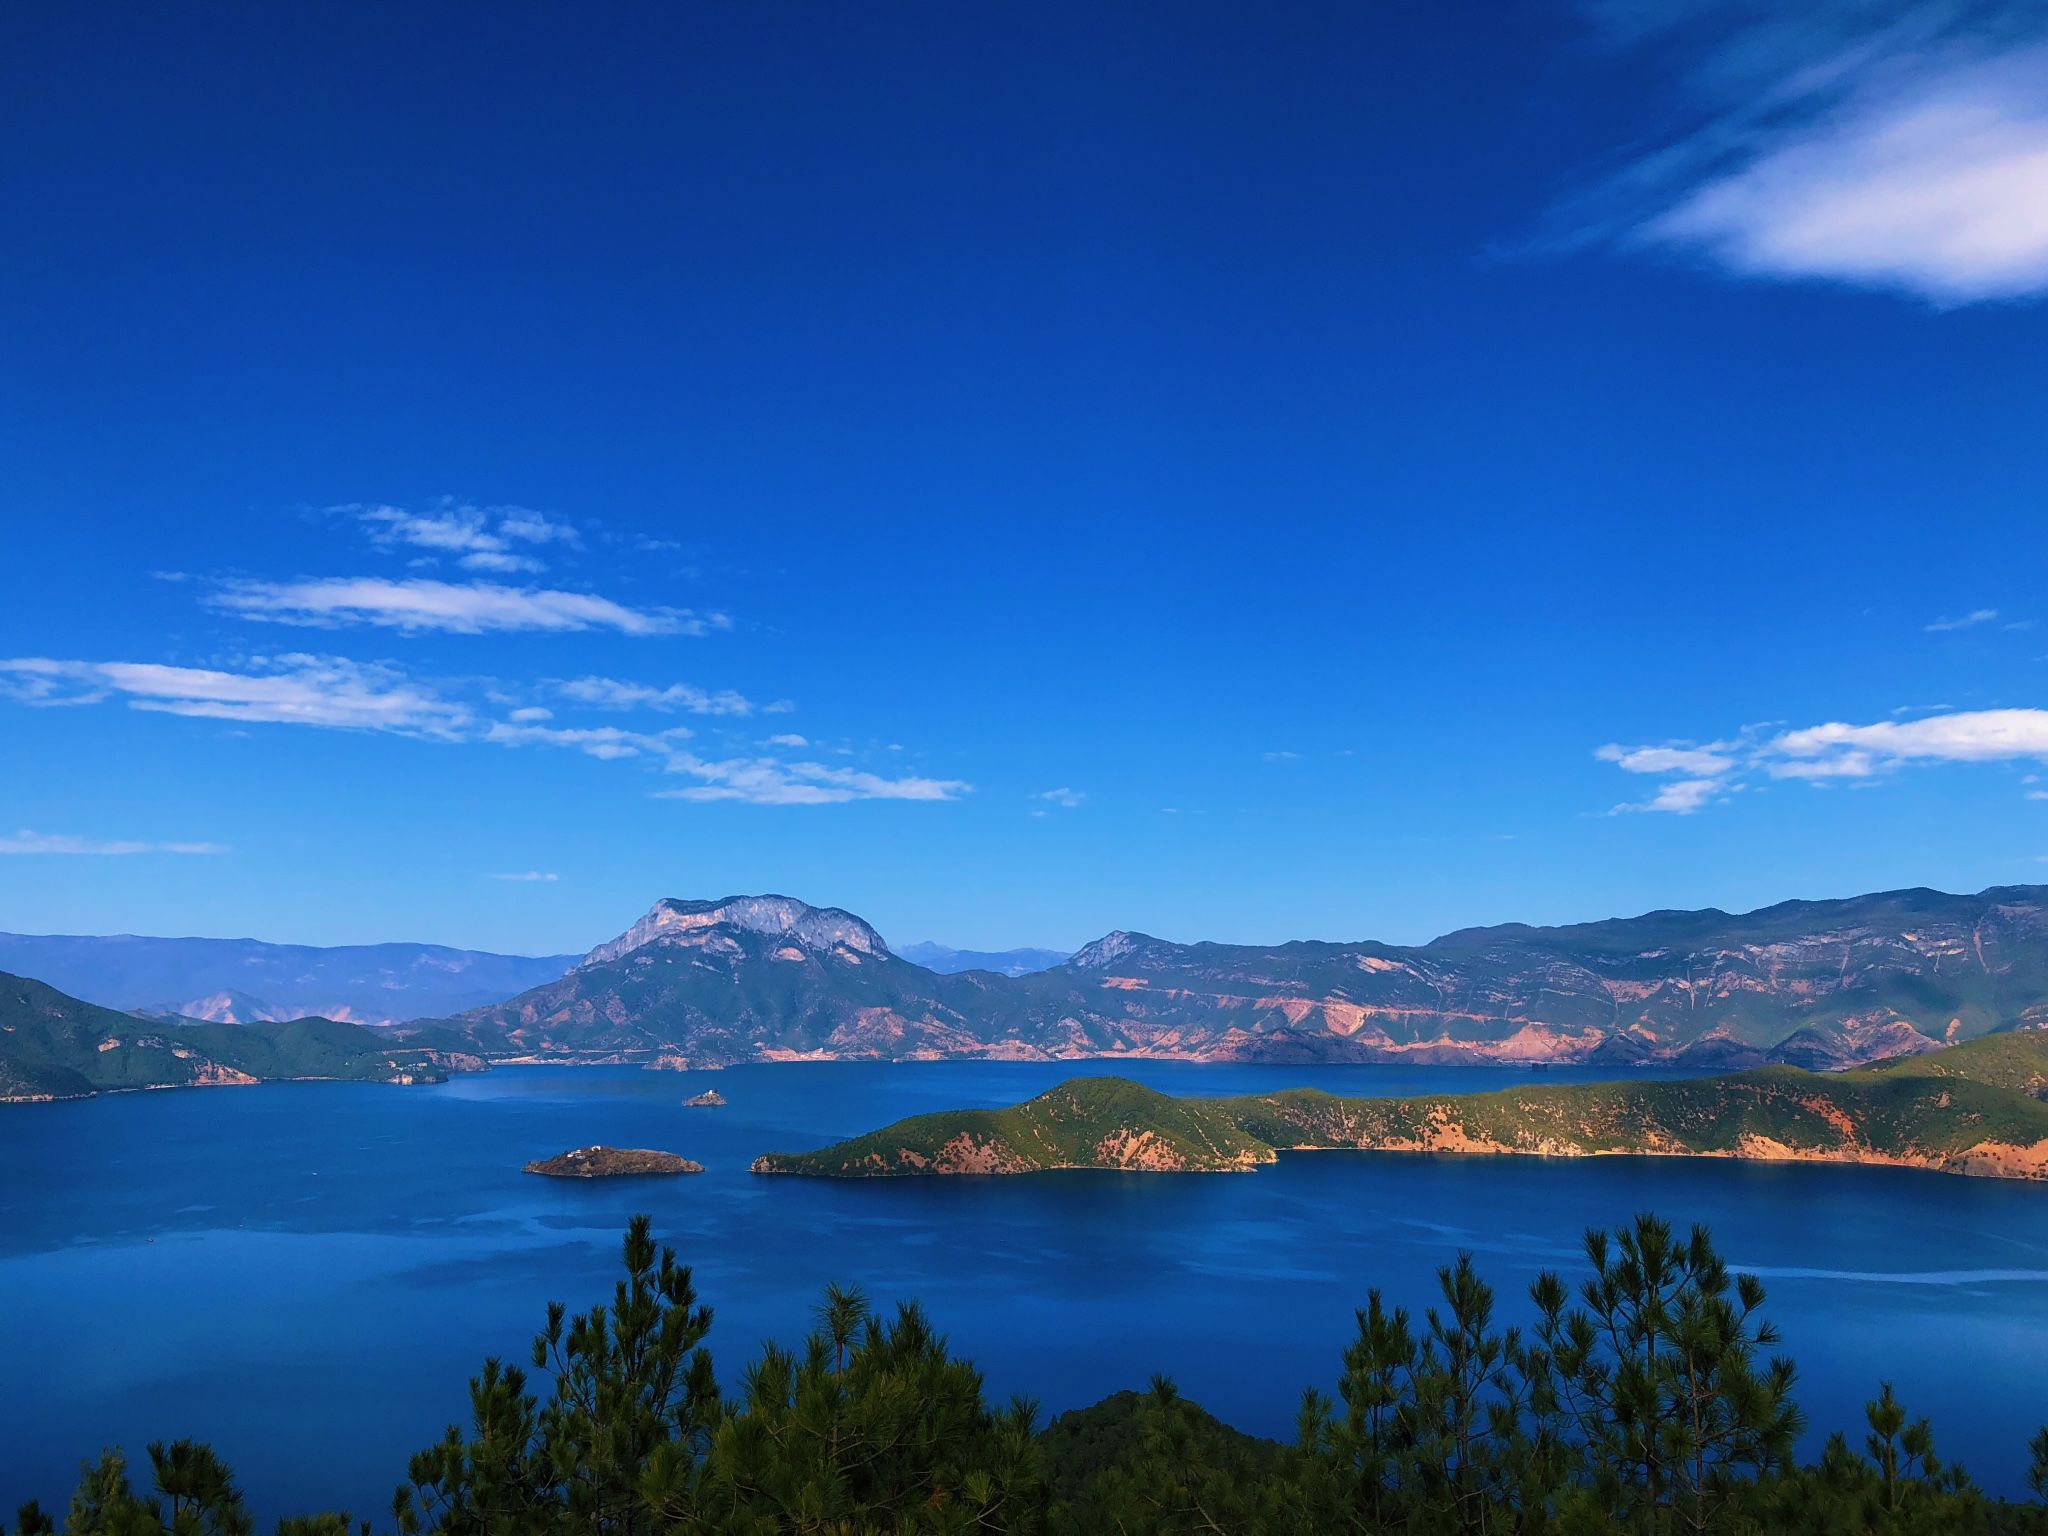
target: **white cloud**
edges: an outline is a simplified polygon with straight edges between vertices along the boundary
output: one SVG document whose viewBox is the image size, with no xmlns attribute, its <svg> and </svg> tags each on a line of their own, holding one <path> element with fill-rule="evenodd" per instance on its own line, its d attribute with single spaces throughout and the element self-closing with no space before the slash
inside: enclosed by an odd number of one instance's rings
<svg viewBox="0 0 2048 1536">
<path fill-rule="evenodd" d="M 462 557 L 459 563 L 466 569 L 502 574 L 537 573 L 545 569 L 544 563 L 532 557 L 497 551 L 478 551 Z"/>
<path fill-rule="evenodd" d="M 0 855 L 44 855 L 115 856 L 157 854 L 188 855 L 221 855 L 231 851 L 227 846 L 208 842 L 155 842 L 89 839 L 71 835 L 39 833 L 24 829 L 11 836 L 0 836 Z"/>
<path fill-rule="evenodd" d="M 500 881 L 524 883 L 555 883 L 560 878 L 556 872 L 545 872 L 530 870 L 525 872 L 492 874 L 490 878 Z"/>
<path fill-rule="evenodd" d="M 1986 608 L 1975 610 L 1959 617 L 1944 617 L 1924 625 L 1926 633 L 1950 632 L 1978 626 L 1996 621 L 1998 617 L 1998 610 Z"/>
<path fill-rule="evenodd" d="M 1701 748 L 1683 744 L 1643 747 L 1604 746 L 1595 755 L 1628 771 L 1674 775 L 1649 802 L 1616 805 L 1614 811 L 1669 811 L 1686 815 L 1756 779 L 1799 780 L 1821 785 L 1836 781 L 1869 782 L 1909 766 L 1941 763 L 2048 762 L 2048 709 L 2013 708 L 1975 711 L 1950 711 L 1909 719 L 1895 718 L 1866 724 L 1830 723 L 1769 733 L 1753 727 L 1732 740 Z"/>
<path fill-rule="evenodd" d="M 1716 742 L 1701 746 L 1679 745 L 1630 748 L 1611 743 L 1596 750 L 1596 758 L 1615 764 L 1627 772 L 1651 774 L 1678 773 L 1717 778 L 1731 769 L 1735 763 L 1726 753 L 1725 744 Z"/>
<path fill-rule="evenodd" d="M 1063 786 L 1034 794 L 1032 798 L 1063 808 L 1070 809 L 1077 808 L 1084 804 L 1087 798 L 1086 793 Z"/>
<path fill-rule="evenodd" d="M 2030 0 L 1959 0 L 1941 5 L 1889 6 L 1842 0 L 1779 8 L 1726 0 L 1674 0 L 1648 7 L 1609 0 L 1588 7 L 1613 41 L 1683 53 L 1691 61 L 1681 89 L 1703 112 L 1690 131 L 1637 157 L 1616 175 L 1560 212 L 1561 246 L 1601 241 L 1699 256 L 1737 275 L 1771 279 L 1815 279 L 1907 293 L 1944 306 L 2031 296 L 2048 290 L 2048 14 Z"/>
<path fill-rule="evenodd" d="M 807 748 L 812 744 L 806 737 L 796 733 L 780 733 L 767 738 L 765 744 L 795 749 Z"/>
<path fill-rule="evenodd" d="M 488 582 L 454 583 L 422 578 L 402 580 L 356 577 L 277 582 L 245 580 L 226 583 L 205 599 L 210 605 L 248 618 L 321 628 L 366 624 L 408 631 L 434 630 L 468 634 L 502 631 L 577 631 L 608 628 L 631 636 L 700 635 L 731 627 L 726 616 L 662 608 L 634 609 L 595 595 L 556 590 L 512 587 Z"/>
<path fill-rule="evenodd" d="M 1616 805 L 1608 814 L 1622 814 L 1636 812 L 1662 812 L 1684 815 L 1692 814 L 1717 797 L 1727 788 L 1725 781 L 1717 778 L 1679 779 L 1664 783 L 1652 798 L 1645 802 Z"/>
<path fill-rule="evenodd" d="M 704 802 L 733 801 L 761 805 L 813 805 L 869 800 L 950 801 L 972 790 L 971 784 L 914 775 L 894 778 L 810 762 L 786 762 L 769 758 L 741 758 L 718 761 L 703 759 L 688 753 L 676 753 L 669 762 L 669 771 L 697 778 L 703 782 L 688 788 L 656 792 L 656 798 Z"/>
<path fill-rule="evenodd" d="M 1880 761 L 1867 752 L 1852 750 L 1829 757 L 1810 760 L 1776 761 L 1764 763 L 1765 770 L 1772 778 L 1814 781 L 1847 778 L 1868 778 L 1879 771 Z"/>
<path fill-rule="evenodd" d="M 404 546 L 454 558 L 466 569 L 499 573 L 538 573 L 545 564 L 532 552 L 518 552 L 514 547 L 581 542 L 574 527 L 541 513 L 518 507 L 481 508 L 444 499 L 422 513 L 390 506 L 353 504 L 328 510 L 351 516 L 366 527 L 373 542 L 388 548 Z"/>
<path fill-rule="evenodd" d="M 812 762 L 761 756 L 709 759 L 684 746 L 694 733 L 683 726 L 652 734 L 615 727 L 578 728 L 493 722 L 481 739 L 507 746 L 543 745 L 572 749 L 603 760 L 640 759 L 659 763 L 664 772 L 700 781 L 686 788 L 655 791 L 655 798 L 703 802 L 730 801 L 763 805 L 816 805 L 868 800 L 949 801 L 973 789 L 966 782 L 913 775 L 893 777 Z"/>
<path fill-rule="evenodd" d="M 572 525 L 532 509 L 515 507 L 493 509 L 499 518 L 498 531 L 501 537 L 536 545 L 559 543 L 571 546 L 580 544 L 580 536 Z"/>
<path fill-rule="evenodd" d="M 562 696 L 594 707 L 621 710 L 644 708 L 660 712 L 685 712 L 699 715 L 744 717 L 753 713 L 756 707 L 742 695 L 730 690 L 708 691 L 682 682 L 661 688 L 603 677 L 589 676 L 557 683 L 556 689 Z"/>
<path fill-rule="evenodd" d="M 666 759 L 680 742 L 693 734 L 681 726 L 661 733 L 638 733 L 615 727 L 579 728 L 559 728 L 540 725 L 494 722 L 484 731 L 483 740 L 507 746 L 544 745 L 572 748 L 589 756 L 605 760 L 644 757 Z"/>
<path fill-rule="evenodd" d="M 1804 762 L 1837 763 L 1852 759 L 1867 759 L 1869 772 L 1915 761 L 1987 761 L 2048 758 L 2048 710 L 2021 708 L 1962 712 L 1856 726 L 1835 722 L 1784 733 L 1770 741 L 1769 752 Z"/>
<path fill-rule="evenodd" d="M 0 661 L 0 691 L 32 706 L 84 705 L 119 696 L 137 710 L 248 723 L 283 723 L 450 738 L 461 735 L 472 719 L 469 709 L 403 677 L 391 669 L 329 657 L 289 654 L 250 664 L 261 669 L 242 672 L 141 663 L 22 658 Z"/>
<path fill-rule="evenodd" d="M 1295 751 L 1282 749 L 1266 751 L 1262 755 L 1263 761 L 1270 763 L 1291 762 L 1299 759 L 1300 754 Z"/>
<path fill-rule="evenodd" d="M 0 694 L 32 707 L 87 706 L 118 700 L 132 709 L 233 722 L 295 724 L 521 747 L 540 746 L 567 749 L 601 760 L 636 760 L 698 781 L 689 788 L 661 792 L 664 797 L 706 801 L 728 800 L 759 804 L 826 804 L 868 800 L 949 801 L 972 790 L 966 782 L 914 774 L 892 776 L 770 756 L 707 759 L 685 748 L 694 733 L 681 725 L 658 731 L 553 725 L 551 711 L 534 706 L 513 709 L 509 719 L 485 719 L 472 704 L 450 697 L 387 666 L 295 653 L 251 660 L 238 670 L 32 657 L 0 660 Z M 810 744 L 794 733 L 771 739 L 770 745 L 799 748 Z M 501 690 L 477 684 L 478 695 L 509 704 Z M 152 851 L 156 845 L 123 846 L 120 851 Z"/>
</svg>

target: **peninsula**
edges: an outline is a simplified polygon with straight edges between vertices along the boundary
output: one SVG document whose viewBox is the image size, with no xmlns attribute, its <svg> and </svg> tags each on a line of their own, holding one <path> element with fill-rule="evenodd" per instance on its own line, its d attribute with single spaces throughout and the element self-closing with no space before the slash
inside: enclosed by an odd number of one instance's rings
<svg viewBox="0 0 2048 1536">
<path fill-rule="evenodd" d="M 928 1113 L 813 1152 L 762 1156 L 754 1172 L 850 1178 L 959 1174 L 1011 1174 L 1080 1169 L 1168 1172 L 1247 1172 L 1287 1151 L 1350 1150 L 1570 1157 L 1625 1154 L 1893 1165 L 1988 1177 L 2048 1180 L 2048 1031 L 1995 1035 L 1929 1055 L 1901 1058 L 1866 1069 L 1830 1074 L 1783 1066 L 1693 1079 L 1518 1087 L 1489 1093 L 1398 1098 L 1344 1098 L 1308 1089 L 1233 1098 L 1177 1098 L 1118 1077 L 1076 1077 L 1015 1108 Z"/>
</svg>

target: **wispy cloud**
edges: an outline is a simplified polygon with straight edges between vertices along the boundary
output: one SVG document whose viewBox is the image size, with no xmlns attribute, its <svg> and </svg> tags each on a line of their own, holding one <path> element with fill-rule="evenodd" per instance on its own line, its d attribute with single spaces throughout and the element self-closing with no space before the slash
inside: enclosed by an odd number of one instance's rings
<svg viewBox="0 0 2048 1536">
<path fill-rule="evenodd" d="M 647 730 L 556 723 L 552 711 L 533 705 L 509 708 L 509 718 L 494 718 L 490 708 L 515 705 L 520 693 L 480 678 L 445 686 L 415 680 L 391 665 L 298 653 L 252 658 L 232 669 L 39 657 L 0 659 L 0 696 L 37 709 L 117 703 L 142 711 L 246 724 L 291 724 L 527 748 L 558 748 L 604 761 L 637 760 L 663 773 L 694 780 L 688 787 L 661 791 L 662 798 L 776 805 L 832 804 L 868 800 L 946 802 L 972 791 L 968 782 L 919 774 L 887 774 L 758 752 L 724 757 L 696 749 L 688 726 Z M 586 678 L 576 689 L 583 699 L 715 715 L 744 713 L 741 696 L 706 693 L 682 685 L 656 690 Z M 770 737 L 764 746 L 791 752 L 813 746 L 795 732 Z M 171 845 L 136 845 L 100 851 L 174 851 Z M 8 851 L 66 851 L 53 845 Z"/>
<path fill-rule="evenodd" d="M 1749 278 L 1822 280 L 1907 293 L 1945 306 L 2030 296 L 2048 291 L 2048 15 L 2032 0 L 1978 0 L 1882 4 L 1843 0 L 1780 8 L 1740 0 L 1589 0 L 1585 8 L 1605 37 L 1645 59 L 1683 57 L 1680 91 L 1695 109 L 1690 129 L 1633 158 L 1621 171 L 1559 210 L 1552 246 L 1597 243 L 1685 254 Z"/>
<path fill-rule="evenodd" d="M 500 881 L 522 883 L 555 883 L 560 878 L 556 872 L 545 872 L 533 870 L 522 872 L 493 874 L 489 878 Z"/>
<path fill-rule="evenodd" d="M 485 729 L 483 740 L 505 746 L 542 745 L 571 748 L 601 761 L 640 757 L 667 759 L 679 744 L 693 735 L 687 728 L 678 727 L 659 733 L 641 733 L 614 727 L 580 728 L 494 722 Z"/>
<path fill-rule="evenodd" d="M 754 713 L 756 706 L 742 695 L 731 690 L 707 690 L 682 682 L 660 688 L 598 676 L 588 676 L 556 683 L 556 690 L 564 697 L 592 707 L 619 710 L 643 708 L 659 712 L 680 712 L 706 716 L 744 717 Z"/>
<path fill-rule="evenodd" d="M 970 783 L 919 776 L 890 777 L 811 762 L 788 762 L 762 757 L 706 760 L 688 752 L 673 755 L 668 770 L 700 780 L 690 787 L 656 792 L 656 798 L 701 802 L 732 801 L 760 805 L 819 805 L 865 800 L 950 801 L 972 791 Z"/>
<path fill-rule="evenodd" d="M 696 779 L 689 787 L 654 791 L 654 798 L 702 802 L 728 801 L 761 805 L 816 805 L 868 800 L 950 801 L 972 790 L 970 783 L 915 775 L 887 776 L 852 768 L 760 755 L 711 757 L 689 747 L 694 732 L 680 725 L 660 732 L 637 732 L 618 727 L 570 727 L 494 722 L 486 728 L 481 739 L 510 747 L 537 745 L 571 749 L 602 760 L 639 759 L 658 764 L 664 773 Z M 783 740 L 806 745 L 801 737 Z"/>
<path fill-rule="evenodd" d="M 1830 723 L 1783 733 L 1768 743 L 1768 753 L 1786 760 L 1771 765 L 1778 776 L 1807 776 L 1794 769 L 1824 771 L 1837 776 L 1861 776 L 1916 762 L 1975 762 L 2048 759 L 2048 710 L 2023 708 L 1961 712 L 1861 725 Z"/>
<path fill-rule="evenodd" d="M 93 662 L 35 657 L 0 660 L 0 692 L 33 706 L 87 705 L 118 697 L 136 710 L 247 723 L 282 723 L 449 738 L 460 736 L 473 720 L 470 709 L 386 667 L 305 654 L 288 654 L 236 671 L 129 662 Z"/>
<path fill-rule="evenodd" d="M 546 567 L 534 549 L 556 543 L 573 546 L 581 542 L 574 526 L 530 509 L 515 507 L 479 507 L 444 499 L 419 512 L 386 505 L 349 504 L 328 511 L 353 517 L 367 529 L 373 542 L 385 547 L 407 547 L 451 558 L 466 569 L 496 573 L 537 573 Z"/>
<path fill-rule="evenodd" d="M 1956 617 L 1942 617 L 1924 626 L 1925 631 L 1929 633 L 1953 632 L 1995 622 L 1999 616 L 1996 609 L 1984 608 Z"/>
<path fill-rule="evenodd" d="M 224 845 L 208 842 L 165 842 L 91 839 L 72 835 L 41 833 L 24 829 L 11 836 L 0 836 L 0 855 L 124 856 L 157 854 L 180 855 L 222 855 L 232 851 Z"/>
<path fill-rule="evenodd" d="M 1301 753 L 1292 750 L 1280 749 L 1267 751 L 1262 754 L 1262 760 L 1268 763 L 1276 763 L 1291 762 L 1299 760 Z"/>
<path fill-rule="evenodd" d="M 1594 755 L 1629 772 L 1668 776 L 1649 800 L 1616 805 L 1613 812 L 1658 811 L 1687 815 L 1761 780 L 1804 781 L 1820 785 L 1843 781 L 1868 781 L 1913 765 L 2048 761 L 2048 709 L 2015 708 L 1949 712 L 1862 724 L 1835 722 L 1793 729 L 1753 729 L 1703 747 L 1689 742 L 1629 748 L 1611 744 Z"/>
<path fill-rule="evenodd" d="M 706 634 L 731 627 L 726 615 L 664 608 L 635 609 L 592 594 L 547 589 L 517 588 L 490 582 L 453 583 L 431 579 L 388 580 L 374 576 L 286 581 L 237 580 L 224 583 L 206 597 L 208 605 L 243 617 L 311 627 L 332 628 L 361 624 L 411 631 L 439 631 L 468 634 L 511 631 L 562 632 L 607 629 L 634 636 Z"/>
<path fill-rule="evenodd" d="M 1640 812 L 1662 812 L 1683 815 L 1690 815 L 1725 794 L 1730 786 L 1721 778 L 1672 780 L 1660 786 L 1652 797 L 1646 801 L 1622 803 L 1610 808 L 1610 816 Z"/>
<path fill-rule="evenodd" d="M 1721 775 L 1735 766 L 1725 743 L 1710 743 L 1703 746 L 1683 745 L 1625 748 L 1617 744 L 1609 744 L 1596 750 L 1596 758 L 1615 764 L 1627 772 L 1650 774 L 1678 773 L 1710 777 Z"/>
<path fill-rule="evenodd" d="M 1061 808 L 1070 809 L 1078 808 L 1086 802 L 1087 796 L 1085 792 L 1063 786 L 1036 793 L 1032 798 Z"/>
</svg>

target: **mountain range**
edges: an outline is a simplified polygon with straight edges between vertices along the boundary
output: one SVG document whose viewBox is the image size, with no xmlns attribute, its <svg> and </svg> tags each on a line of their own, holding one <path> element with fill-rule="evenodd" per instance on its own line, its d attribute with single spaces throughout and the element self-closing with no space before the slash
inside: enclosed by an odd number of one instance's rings
<svg viewBox="0 0 2048 1536">
<path fill-rule="evenodd" d="M 963 950 L 927 941 L 901 946 L 895 950 L 899 957 L 937 973 L 954 974 L 968 970 L 982 970 L 1013 977 L 1050 969 L 1063 963 L 1070 956 L 1064 951 L 1028 947 L 999 951 Z"/>
<path fill-rule="evenodd" d="M 1826 1069 L 1929 1050 L 2003 1029 L 2048 1026 L 2048 887 L 2003 887 L 1961 897 L 1919 888 L 1834 901 L 1793 901 L 1745 914 L 1667 911 L 1567 927 L 1506 926 L 1460 930 L 1419 946 L 1305 940 L 1272 946 L 1177 943 L 1138 933 L 1111 932 L 1052 968 L 1013 977 L 981 969 L 942 975 L 891 952 L 872 926 L 850 913 L 775 895 L 658 902 L 638 923 L 564 973 L 508 1000 L 421 1024 L 419 1043 L 493 1059 L 635 1061 L 663 1067 L 710 1067 L 748 1060 L 1128 1057 L 1285 1062 L 1341 1061 L 1666 1063 L 1736 1069 L 1776 1062 Z"/>
<path fill-rule="evenodd" d="M 573 955 L 522 957 L 410 943 L 323 947 L 266 943 L 250 939 L 166 938 L 135 936 L 28 935 L 0 933 L 0 972 L 35 977 L 73 997 L 116 1009 L 229 1023 L 290 1020 L 311 1016 L 368 1024 L 384 1024 L 482 1006 L 559 976 L 579 960 Z"/>
</svg>

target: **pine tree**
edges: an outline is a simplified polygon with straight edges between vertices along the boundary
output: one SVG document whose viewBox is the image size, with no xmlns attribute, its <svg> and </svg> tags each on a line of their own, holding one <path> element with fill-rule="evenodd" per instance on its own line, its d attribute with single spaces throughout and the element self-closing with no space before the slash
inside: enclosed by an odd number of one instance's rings
<svg viewBox="0 0 2048 1536">
<path fill-rule="evenodd" d="M 625 1277 L 615 1285 L 613 1304 L 565 1319 L 564 1305 L 552 1302 L 532 1352 L 534 1369 L 551 1372 L 553 1391 L 544 1405 L 528 1392 L 526 1373 L 492 1358 L 471 1384 L 472 1432 L 468 1439 L 452 1425 L 442 1442 L 417 1454 L 393 1505 L 399 1529 L 407 1534 L 427 1527 L 456 1536 L 535 1536 L 558 1529 L 597 1536 L 641 1536 L 663 1522 L 684 1518 L 691 1508 L 696 1468 L 718 1423 L 719 1403 L 710 1357 L 700 1346 L 711 1325 L 711 1310 L 698 1305 L 690 1270 L 653 1242 L 649 1217 L 635 1216 L 624 1240 Z"/>
<path fill-rule="evenodd" d="M 82 1468 L 81 1482 L 72 1499 L 64 1524 L 65 1536 L 160 1536 L 163 1526 L 157 1511 L 133 1493 L 128 1479 L 125 1460 L 118 1450 L 104 1451 L 98 1462 Z"/>
<path fill-rule="evenodd" d="M 740 1401 L 719 1426 L 703 1469 L 701 1510 L 709 1528 L 728 1533 L 816 1533 L 871 1530 L 908 1533 L 1035 1532 L 1040 1525 L 1044 1493 L 1032 1431 L 1035 1409 L 1022 1401 L 1001 1412 L 987 1408 L 978 1371 L 952 1358 L 919 1307 L 905 1304 L 888 1325 L 867 1309 L 857 1292 L 833 1290 L 818 1310 L 824 1330 L 811 1335 L 801 1355 L 771 1344 L 745 1375 Z"/>
<path fill-rule="evenodd" d="M 210 1447 L 186 1438 L 169 1444 L 153 1443 L 147 1448 L 157 1490 L 169 1500 L 170 1519 L 167 1527 L 172 1536 L 251 1536 L 253 1525 L 227 1467 Z"/>
<path fill-rule="evenodd" d="M 1766 1293 L 1754 1275 L 1730 1276 L 1704 1228 L 1695 1227 L 1686 1243 L 1676 1241 L 1668 1224 L 1646 1214 L 1618 1233 L 1588 1232 L 1585 1251 L 1595 1273 L 1580 1288 L 1581 1307 L 1567 1310 L 1563 1283 L 1547 1273 L 1531 1288 L 1541 1319 L 1537 1333 L 1554 1380 L 1558 1410 L 1583 1445 L 1604 1503 L 1622 1517 L 1702 1533 L 1720 1526 L 1738 1478 L 1767 1474 L 1786 1465 L 1803 1421 L 1791 1396 L 1795 1368 L 1785 1357 L 1760 1358 L 1779 1339 L 1774 1327 L 1758 1316 Z"/>
</svg>

